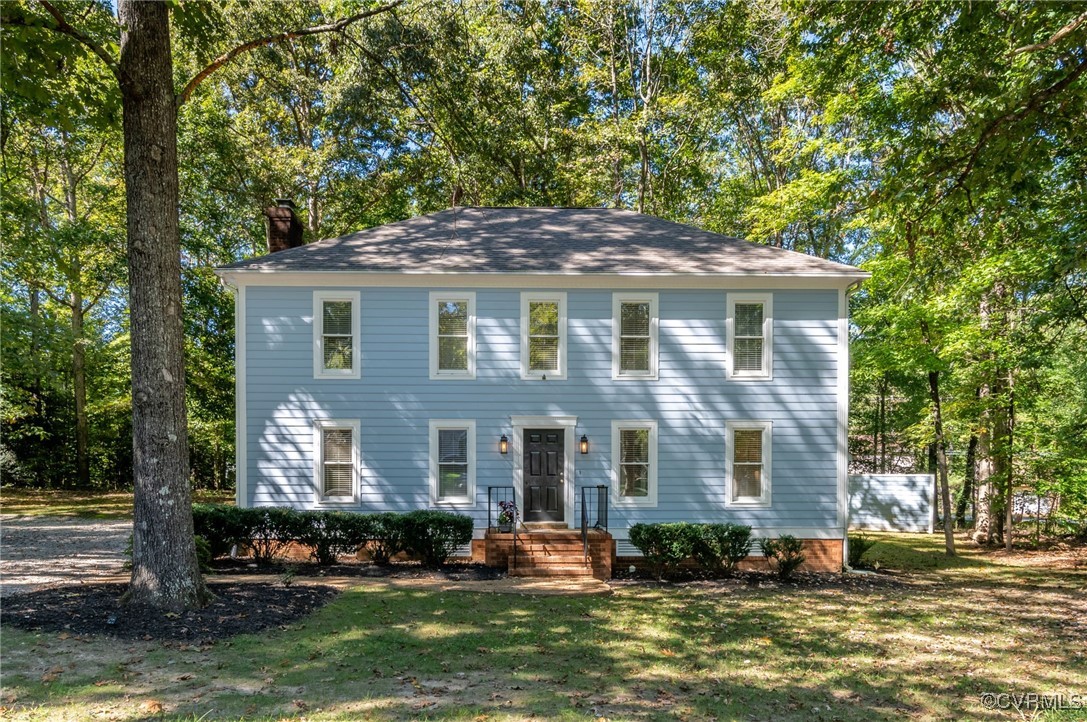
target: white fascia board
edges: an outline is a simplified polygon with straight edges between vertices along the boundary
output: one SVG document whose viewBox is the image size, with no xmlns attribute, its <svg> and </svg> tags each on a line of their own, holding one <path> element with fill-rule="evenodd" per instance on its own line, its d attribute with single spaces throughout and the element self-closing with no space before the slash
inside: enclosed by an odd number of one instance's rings
<svg viewBox="0 0 1087 722">
<path fill-rule="evenodd" d="M 702 274 L 634 274 L 522 272 L 499 273 L 429 272 L 284 271 L 246 269 L 213 269 L 219 277 L 234 285 L 335 287 L 363 286 L 454 288 L 543 288 L 558 289 L 573 288 L 596 289 L 600 288 L 751 289 L 842 289 L 870 277 L 868 272 L 767 274 L 753 273 Z"/>
</svg>

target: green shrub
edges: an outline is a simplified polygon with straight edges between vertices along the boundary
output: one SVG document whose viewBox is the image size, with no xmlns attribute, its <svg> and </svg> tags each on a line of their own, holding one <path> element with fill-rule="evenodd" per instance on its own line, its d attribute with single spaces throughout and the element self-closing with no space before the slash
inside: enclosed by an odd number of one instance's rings
<svg viewBox="0 0 1087 722">
<path fill-rule="evenodd" d="M 692 555 L 702 568 L 713 573 L 731 575 L 739 561 L 749 556 L 752 543 L 751 534 L 751 527 L 727 523 L 725 524 L 699 524 L 691 525 L 692 533 Z"/>
<path fill-rule="evenodd" d="M 300 512 L 290 508 L 269 507 L 261 508 L 243 509 L 250 524 L 250 543 L 254 561 L 260 564 L 267 564 L 276 558 L 286 546 L 297 539 L 305 525 Z"/>
<path fill-rule="evenodd" d="M 473 525 L 471 517 L 442 511 L 424 510 L 416 510 L 401 516 L 404 547 L 410 552 L 420 557 L 425 566 L 436 567 L 442 565 L 457 548 L 472 541 Z"/>
<path fill-rule="evenodd" d="M 405 526 L 401 515 L 389 512 L 370 515 L 366 517 L 365 534 L 359 537 L 359 543 L 366 543 L 371 559 L 374 563 L 383 565 L 389 563 L 389 559 L 405 549 Z"/>
<path fill-rule="evenodd" d="M 877 542 L 864 534 L 848 535 L 848 565 L 852 568 L 860 568 L 863 557 Z"/>
<path fill-rule="evenodd" d="M 194 539 L 195 541 L 196 553 L 199 567 L 201 572 L 206 573 L 211 571 L 211 561 L 213 559 L 209 542 L 203 536 L 196 535 Z"/>
<path fill-rule="evenodd" d="M 684 522 L 675 523 L 637 524 L 631 527 L 629 535 L 630 542 L 639 550 L 650 564 L 655 576 L 660 579 L 667 573 L 671 573 L 682 561 L 691 556 L 693 549 L 693 540 L 697 532 L 694 525 Z"/>
<path fill-rule="evenodd" d="M 232 505 L 216 504 L 193 504 L 192 509 L 195 534 L 207 542 L 212 559 L 227 555 L 234 545 L 248 543 L 252 535 L 252 521 L 254 517 L 251 509 L 241 509 Z"/>
<path fill-rule="evenodd" d="M 760 546 L 763 554 L 775 569 L 779 577 L 783 580 L 791 578 L 796 569 L 804 562 L 805 556 L 802 550 L 802 541 L 790 535 L 782 535 L 776 540 L 767 538 L 760 541 Z"/>
<path fill-rule="evenodd" d="M 367 519 L 365 515 L 348 512 L 334 511 L 304 511 L 298 512 L 292 536 L 300 544 L 310 548 L 311 557 L 320 565 L 328 566 L 335 563 L 339 555 L 348 553 L 359 546 L 355 539 L 361 521 Z"/>
</svg>

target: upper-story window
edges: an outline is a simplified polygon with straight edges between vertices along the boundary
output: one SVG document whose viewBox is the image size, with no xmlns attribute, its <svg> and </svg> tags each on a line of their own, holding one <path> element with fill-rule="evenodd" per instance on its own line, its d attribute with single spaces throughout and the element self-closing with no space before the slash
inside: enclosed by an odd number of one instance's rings
<svg viewBox="0 0 1087 722">
<path fill-rule="evenodd" d="M 528 379 L 566 379 L 566 293 L 521 293 L 521 361 L 522 377 Z"/>
<path fill-rule="evenodd" d="M 468 292 L 456 293 L 436 292 L 430 294 L 430 378 L 435 379 L 470 379 L 475 377 L 475 294 Z"/>
<path fill-rule="evenodd" d="M 638 294 L 616 293 L 613 298 L 613 377 L 617 379 L 624 378 L 658 378 L 658 294 Z"/>
<path fill-rule="evenodd" d="M 727 304 L 726 337 L 727 376 L 734 379 L 772 379 L 772 331 L 773 325 L 772 294 L 741 294 L 728 294 Z"/>
<path fill-rule="evenodd" d="M 359 292 L 315 291 L 313 297 L 314 378 L 343 378 L 356 379 L 360 377 L 359 347 Z"/>
<path fill-rule="evenodd" d="M 772 423 L 768 421 L 731 421 L 726 423 L 726 472 L 727 502 L 732 505 L 745 506 L 769 506 L 771 501 L 770 483 L 771 469 Z"/>
</svg>

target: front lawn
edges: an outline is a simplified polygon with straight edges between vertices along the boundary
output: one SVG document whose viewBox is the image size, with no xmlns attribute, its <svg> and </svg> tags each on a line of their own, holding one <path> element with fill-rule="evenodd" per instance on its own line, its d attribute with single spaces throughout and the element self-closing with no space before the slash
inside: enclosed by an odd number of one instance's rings
<svg viewBox="0 0 1087 722">
<path fill-rule="evenodd" d="M 3 714 L 12 719 L 139 719 L 159 714 L 190 719 L 588 719 L 611 718 L 867 720 L 873 719 L 1018 718 L 1014 710 L 990 710 L 981 703 L 983 692 L 1084 694 L 1087 690 L 1087 571 L 1081 568 L 1047 569 L 973 552 L 947 569 L 904 574 L 860 589 L 791 587 L 768 581 L 760 585 L 619 586 L 611 597 L 538 597 L 426 591 L 375 581 L 351 589 L 303 622 L 270 634 L 242 637 L 201 649 L 3 629 Z M 913 568 L 938 565 L 939 538 L 886 534 L 871 554 L 886 567 L 909 559 Z M 1083 711 L 1065 711 L 1044 719 L 1080 719 Z"/>
</svg>

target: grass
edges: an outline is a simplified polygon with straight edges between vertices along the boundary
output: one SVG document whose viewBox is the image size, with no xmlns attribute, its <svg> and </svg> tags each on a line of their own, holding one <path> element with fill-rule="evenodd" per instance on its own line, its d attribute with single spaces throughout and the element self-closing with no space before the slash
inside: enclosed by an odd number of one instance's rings
<svg viewBox="0 0 1087 722">
<path fill-rule="evenodd" d="M 0 513 L 22 516 L 48 516 L 102 519 L 130 519 L 133 512 L 133 492 L 119 492 L 17 489 L 10 487 L 5 487 L 0 490 Z M 194 501 L 208 503 L 233 503 L 233 492 L 217 492 L 199 491 L 194 494 Z"/>
<path fill-rule="evenodd" d="M 591 719 L 782 719 L 825 720 L 1018 718 L 1016 712 L 986 709 L 981 700 L 983 692 L 1087 694 L 1087 569 L 1051 569 L 1042 561 L 971 552 L 957 560 L 944 560 L 938 536 L 880 534 L 870 559 L 900 572 L 900 585 L 879 584 L 857 590 L 782 586 L 620 586 L 611 597 L 534 597 L 420 590 L 373 582 L 352 589 L 303 622 L 267 635 L 241 637 L 202 649 L 3 630 L 3 717 L 20 720 L 181 718 L 186 719 L 432 719 L 436 720 Z M 1047 720 L 1082 719 L 1083 711 L 1048 712 Z"/>
</svg>

